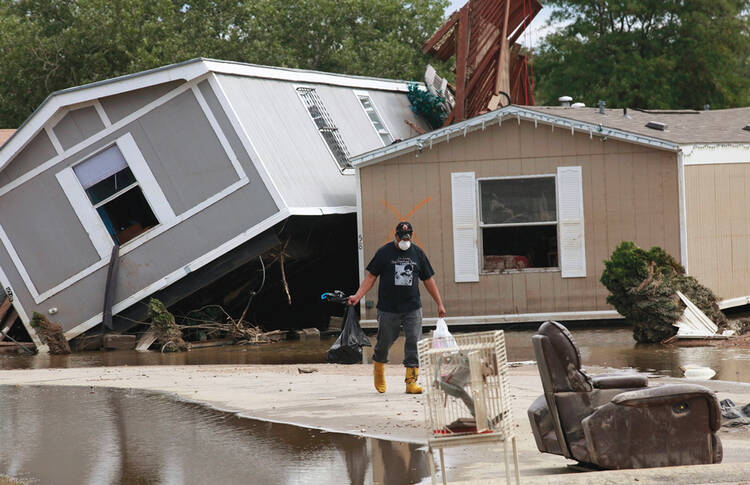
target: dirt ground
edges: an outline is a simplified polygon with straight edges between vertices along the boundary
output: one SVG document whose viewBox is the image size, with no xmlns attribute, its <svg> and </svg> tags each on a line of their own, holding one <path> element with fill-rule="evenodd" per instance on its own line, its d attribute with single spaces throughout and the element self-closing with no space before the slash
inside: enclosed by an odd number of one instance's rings
<svg viewBox="0 0 750 485">
<path fill-rule="evenodd" d="M 242 365 L 119 367 L 91 367 L 85 368 L 8 370 L 0 371 L 0 385 L 44 385 L 89 386 L 154 390 L 172 394 L 180 398 L 249 417 L 340 432 L 413 442 L 426 443 L 427 436 L 421 396 L 404 394 L 403 367 L 396 365 L 386 365 L 387 393 L 380 395 L 372 387 L 371 365 Z M 667 475 L 673 483 L 740 483 L 750 472 L 750 444 L 750 432 L 740 430 L 722 431 L 720 435 L 724 446 L 724 463 L 720 465 L 616 472 L 570 473 L 566 467 L 570 462 L 559 456 L 538 453 L 526 415 L 526 410 L 533 400 L 543 393 L 535 364 L 511 368 L 510 380 L 520 466 L 523 483 L 580 483 L 663 483 Z M 451 482 L 494 483 L 504 476 L 502 445 L 455 448 L 446 450 L 446 468 Z M 750 385 L 713 381 L 701 381 L 717 392 L 719 399 L 730 398 L 741 405 L 750 402 Z M 672 379 L 654 378 L 650 385 L 657 385 Z M 588 368 L 592 374 L 603 370 Z"/>
</svg>

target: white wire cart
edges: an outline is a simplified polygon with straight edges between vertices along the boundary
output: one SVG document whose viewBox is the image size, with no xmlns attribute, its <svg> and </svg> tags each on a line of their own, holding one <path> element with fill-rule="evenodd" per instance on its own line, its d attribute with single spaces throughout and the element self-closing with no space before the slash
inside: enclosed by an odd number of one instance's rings
<svg viewBox="0 0 750 485">
<path fill-rule="evenodd" d="M 516 485 L 520 483 L 518 457 L 513 422 L 505 341 L 503 330 L 456 335 L 450 338 L 423 338 L 418 345 L 421 376 L 424 380 L 424 396 L 426 422 L 431 432 L 428 440 L 429 462 L 433 485 L 437 484 L 433 448 L 439 451 L 443 484 L 447 483 L 443 449 L 448 447 L 503 442 L 506 483 L 511 484 L 510 456 L 507 441 L 511 441 Z"/>
</svg>

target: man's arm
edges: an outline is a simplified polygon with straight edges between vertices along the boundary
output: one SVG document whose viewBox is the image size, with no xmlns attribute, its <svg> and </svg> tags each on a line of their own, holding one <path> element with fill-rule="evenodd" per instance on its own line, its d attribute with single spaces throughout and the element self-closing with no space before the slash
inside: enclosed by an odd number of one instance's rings
<svg viewBox="0 0 750 485">
<path fill-rule="evenodd" d="M 365 271 L 365 276 L 363 281 L 361 285 L 355 294 L 349 297 L 347 303 L 349 305 L 356 305 L 365 295 L 372 288 L 377 277 L 369 272 L 370 271 Z"/>
<path fill-rule="evenodd" d="M 439 291 L 433 277 L 431 277 L 423 281 L 425 287 L 436 303 L 438 307 L 438 315 L 441 319 L 445 316 L 446 312 L 445 307 L 444 307 L 440 296 Z"/>
</svg>

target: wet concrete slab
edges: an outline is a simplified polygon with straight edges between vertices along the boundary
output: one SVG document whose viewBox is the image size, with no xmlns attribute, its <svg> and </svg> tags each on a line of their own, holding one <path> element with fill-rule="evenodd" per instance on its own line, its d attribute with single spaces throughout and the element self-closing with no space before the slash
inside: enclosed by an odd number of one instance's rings
<svg viewBox="0 0 750 485">
<path fill-rule="evenodd" d="M 425 443 L 427 438 L 421 396 L 404 395 L 403 368 L 398 365 L 386 365 L 387 393 L 380 395 L 372 388 L 371 365 L 350 366 L 314 364 L 312 365 L 172 366 L 46 369 L 0 371 L 0 384 L 84 386 L 163 391 L 187 400 L 265 420 L 345 433 L 355 436 L 367 436 L 416 443 Z M 564 474 L 585 481 L 588 474 L 571 473 L 565 466 L 571 462 L 561 457 L 538 453 L 526 417 L 526 409 L 542 391 L 536 367 L 532 364 L 512 368 L 510 380 L 521 470 L 524 481 Z M 497 481 L 504 476 L 502 446 L 472 446 L 446 450 L 446 468 L 451 481 Z M 750 460 L 750 433 L 742 429 L 720 432 L 724 448 L 723 472 L 744 468 L 738 465 Z M 750 386 L 731 382 L 701 381 L 704 385 L 715 388 L 720 399 L 731 398 L 737 403 L 750 403 Z M 651 379 L 652 386 L 669 381 L 665 376 Z M 636 483 L 623 475 L 621 483 Z M 300 367 L 316 372 L 300 373 Z M 594 374 L 605 369 L 588 368 Z M 677 479 L 672 483 L 693 483 Z M 678 469 L 669 469 L 668 473 L 679 473 Z"/>
</svg>

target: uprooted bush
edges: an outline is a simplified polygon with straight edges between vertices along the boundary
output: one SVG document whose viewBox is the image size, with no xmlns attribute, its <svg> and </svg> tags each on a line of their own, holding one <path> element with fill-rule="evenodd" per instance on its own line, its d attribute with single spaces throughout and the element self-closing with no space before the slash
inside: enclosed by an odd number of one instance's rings
<svg viewBox="0 0 750 485">
<path fill-rule="evenodd" d="M 43 343 L 49 347 L 49 354 L 70 354 L 71 350 L 68 342 L 63 333 L 62 327 L 58 324 L 50 321 L 42 314 L 34 312 L 32 316 L 31 325 L 36 331 Z"/>
<path fill-rule="evenodd" d="M 633 327 L 633 338 L 639 342 L 660 342 L 676 334 L 677 329 L 674 325 L 682 315 L 685 307 L 677 294 L 679 290 L 718 325 L 720 331 L 727 328 L 728 322 L 718 306 L 718 299 L 710 289 L 702 285 L 694 278 L 685 274 L 684 268 L 670 255 L 659 247 L 653 247 L 647 251 L 628 241 L 621 243 L 612 254 L 610 260 L 605 261 L 605 267 L 600 280 L 611 293 L 606 299 Z"/>
<path fill-rule="evenodd" d="M 176 324 L 174 316 L 168 310 L 164 304 L 159 300 L 155 298 L 150 298 L 148 305 L 148 317 L 151 321 L 151 328 L 154 332 L 161 347 L 162 352 L 173 352 L 187 350 L 187 344 L 182 338 L 182 333 L 180 327 Z"/>
</svg>

